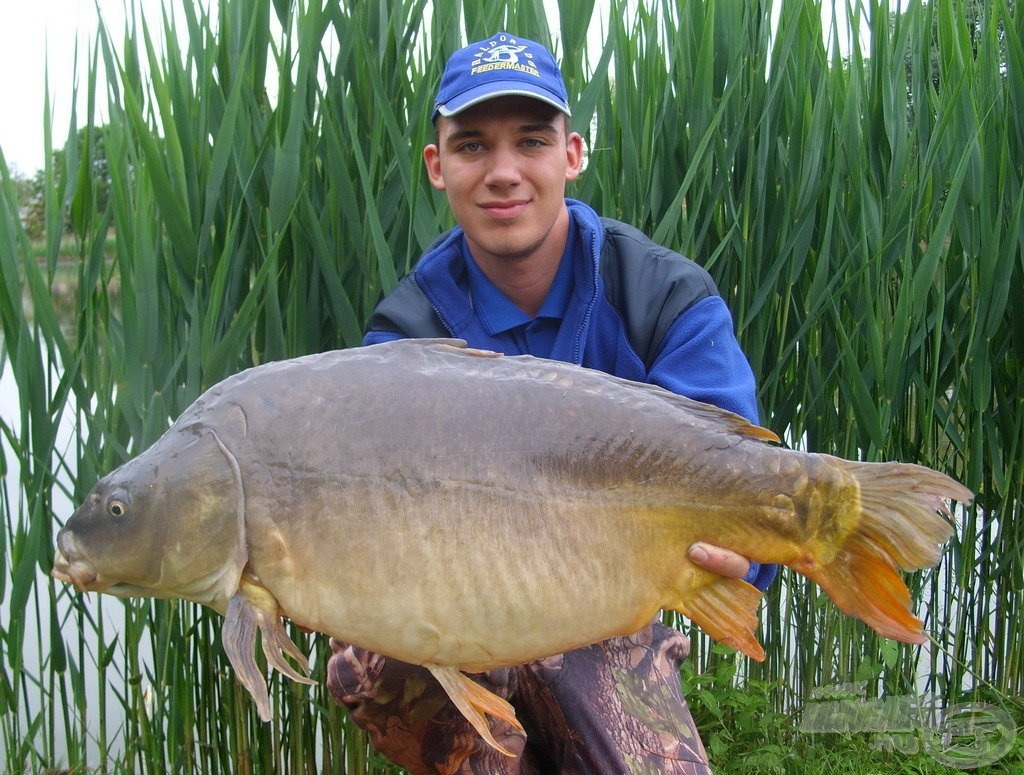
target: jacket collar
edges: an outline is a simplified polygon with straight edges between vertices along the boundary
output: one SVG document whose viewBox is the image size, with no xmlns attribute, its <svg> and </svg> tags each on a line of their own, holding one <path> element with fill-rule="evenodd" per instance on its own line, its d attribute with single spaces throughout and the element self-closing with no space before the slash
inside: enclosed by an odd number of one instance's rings
<svg viewBox="0 0 1024 775">
<path fill-rule="evenodd" d="M 491 337 L 473 311 L 469 290 L 469 281 L 463 253 L 464 233 L 461 227 L 455 227 L 436 241 L 418 261 L 413 271 L 414 280 L 452 335 L 481 346 Z M 604 240 L 604 230 L 598 214 L 583 202 L 567 198 L 566 203 L 570 214 L 571 228 L 577 228 L 577 250 L 585 259 L 574 267 L 573 294 L 563 321 L 566 336 L 560 336 L 551 357 L 576 363 L 581 363 L 588 321 L 601 291 L 599 272 L 601 248 Z"/>
</svg>

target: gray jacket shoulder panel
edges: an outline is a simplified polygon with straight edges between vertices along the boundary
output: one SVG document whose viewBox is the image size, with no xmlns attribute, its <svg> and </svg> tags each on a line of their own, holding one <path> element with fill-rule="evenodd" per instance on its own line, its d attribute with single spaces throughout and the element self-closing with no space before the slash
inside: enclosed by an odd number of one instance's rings
<svg viewBox="0 0 1024 775">
<path fill-rule="evenodd" d="M 601 252 L 600 272 L 608 301 L 620 314 L 630 343 L 649 369 L 657 356 L 665 336 L 671 326 L 689 307 L 707 297 L 719 295 L 714 281 L 704 268 L 676 252 L 655 243 L 639 230 L 622 222 L 602 217 L 605 234 L 604 248 Z"/>
<path fill-rule="evenodd" d="M 400 334 L 406 337 L 425 338 L 445 338 L 451 335 L 416 282 L 411 272 L 402 279 L 391 293 L 386 295 L 378 304 L 371 315 L 367 327 L 370 331 L 383 331 Z"/>
</svg>

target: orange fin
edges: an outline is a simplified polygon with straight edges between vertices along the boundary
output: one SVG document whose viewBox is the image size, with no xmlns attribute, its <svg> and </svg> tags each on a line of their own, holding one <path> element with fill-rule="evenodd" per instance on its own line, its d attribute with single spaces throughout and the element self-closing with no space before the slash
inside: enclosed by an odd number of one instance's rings
<svg viewBox="0 0 1024 775">
<path fill-rule="evenodd" d="M 758 623 L 757 611 L 762 597 L 760 590 L 745 581 L 715 575 L 709 582 L 687 594 L 685 603 L 671 605 L 670 607 L 690 619 L 715 640 L 738 650 L 757 661 L 762 661 L 766 658 L 763 649 L 755 634 Z"/>
<path fill-rule="evenodd" d="M 910 612 L 911 598 L 905 583 L 896 570 L 893 561 L 875 545 L 863 537 L 854 535 L 844 546 L 833 561 L 827 565 L 810 569 L 795 567 L 821 586 L 844 613 L 862 620 L 882 636 L 910 643 L 924 643 L 927 639 L 922 630 L 923 622 Z"/>
<path fill-rule="evenodd" d="M 456 668 L 431 665 L 426 666 L 444 689 L 452 701 L 487 743 L 503 754 L 510 757 L 514 755 L 495 740 L 491 732 L 486 716 L 491 716 L 510 725 L 525 737 L 525 731 L 516 717 L 513 707 L 507 702 L 471 679 Z"/>
<path fill-rule="evenodd" d="M 973 498 L 973 493 L 946 475 L 918 465 L 898 463 L 864 463 L 841 461 L 858 481 L 861 515 L 859 522 L 828 563 L 819 564 L 810 556 L 789 564 L 795 570 L 812 579 L 824 589 L 843 612 L 862 620 L 883 636 L 910 643 L 921 643 L 928 640 L 922 630 L 923 624 L 910 610 L 911 597 L 897 570 L 931 567 L 941 558 L 941 546 L 955 530 L 945 498 L 967 503 Z"/>
</svg>

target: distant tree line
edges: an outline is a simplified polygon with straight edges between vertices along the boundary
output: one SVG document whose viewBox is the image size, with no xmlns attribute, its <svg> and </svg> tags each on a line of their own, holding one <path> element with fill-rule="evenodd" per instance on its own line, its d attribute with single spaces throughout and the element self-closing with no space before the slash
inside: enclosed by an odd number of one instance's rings
<svg viewBox="0 0 1024 775">
<path fill-rule="evenodd" d="M 74 189 L 81 194 L 87 190 L 90 196 L 95 197 L 95 212 L 103 212 L 106 208 L 110 192 L 110 174 L 105 145 L 105 127 L 82 129 L 78 132 L 74 158 L 69 159 L 69 149 L 67 145 L 52 152 L 49 166 L 55 179 L 72 175 L 84 178 Z M 19 211 L 22 222 L 29 237 L 34 240 L 42 239 L 45 233 L 46 185 L 46 169 L 38 169 L 30 178 L 15 172 Z M 71 208 L 65 208 L 66 215 L 63 220 L 63 230 L 71 234 L 74 230 Z M 91 161 L 83 171 L 80 160 L 87 150 Z M 67 190 L 61 184 L 56 190 Z"/>
</svg>

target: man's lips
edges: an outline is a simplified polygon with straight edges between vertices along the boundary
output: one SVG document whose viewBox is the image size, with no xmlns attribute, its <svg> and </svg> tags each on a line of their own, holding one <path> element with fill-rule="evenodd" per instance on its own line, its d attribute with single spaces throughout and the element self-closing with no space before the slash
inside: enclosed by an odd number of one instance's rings
<svg viewBox="0 0 1024 775">
<path fill-rule="evenodd" d="M 488 202 L 480 205 L 480 209 L 487 215 L 492 218 L 502 220 L 506 220 L 515 218 L 521 215 L 526 209 L 529 203 L 527 200 L 516 200 L 518 201 L 498 202 Z"/>
</svg>

